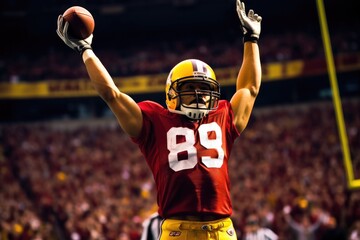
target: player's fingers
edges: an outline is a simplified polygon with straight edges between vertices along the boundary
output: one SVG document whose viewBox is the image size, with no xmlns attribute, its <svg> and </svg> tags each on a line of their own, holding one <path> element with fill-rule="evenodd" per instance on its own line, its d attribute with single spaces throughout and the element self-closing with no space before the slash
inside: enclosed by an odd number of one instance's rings
<svg viewBox="0 0 360 240">
<path fill-rule="evenodd" d="M 67 22 L 65 22 L 63 29 L 63 34 L 65 38 L 69 39 L 68 32 L 69 23 Z"/>
<path fill-rule="evenodd" d="M 60 15 L 58 19 L 58 32 L 62 34 L 60 35 L 64 35 L 64 24 L 65 22 L 63 16 Z"/>
<path fill-rule="evenodd" d="M 238 13 L 240 11 L 245 11 L 245 6 L 244 2 L 242 2 L 239 0 L 237 0 L 237 9 Z"/>
<path fill-rule="evenodd" d="M 57 20 L 57 29 L 61 28 L 60 27 L 61 22 L 60 15 Z"/>
<path fill-rule="evenodd" d="M 241 14 L 242 8 L 241 9 L 241 4 L 240 0 L 237 0 L 236 5 L 236 9 L 238 14 Z"/>
<path fill-rule="evenodd" d="M 56 32 L 59 37 L 61 37 L 61 33 L 60 33 L 58 28 L 57 27 Z"/>
<path fill-rule="evenodd" d="M 252 19 L 253 17 L 254 19 L 254 11 L 251 9 L 250 8 L 248 15 L 248 17 Z"/>
<path fill-rule="evenodd" d="M 56 31 L 60 38 L 61 36 L 62 38 L 63 33 L 62 35 L 62 31 L 63 19 L 62 15 L 59 15 L 58 18 L 57 23 L 57 27 Z"/>
<path fill-rule="evenodd" d="M 63 24 L 63 16 L 61 15 L 58 16 L 57 24 L 58 28 L 61 28 Z"/>
<path fill-rule="evenodd" d="M 92 33 L 89 37 L 84 40 L 86 43 L 91 44 L 92 43 L 93 35 Z"/>
</svg>

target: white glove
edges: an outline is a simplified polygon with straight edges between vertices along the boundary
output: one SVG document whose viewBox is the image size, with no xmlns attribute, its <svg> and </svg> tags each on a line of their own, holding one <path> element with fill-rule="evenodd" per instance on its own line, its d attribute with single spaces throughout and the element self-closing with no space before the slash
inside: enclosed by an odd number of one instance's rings
<svg viewBox="0 0 360 240">
<path fill-rule="evenodd" d="M 259 38 L 261 30 L 261 23 L 262 17 L 257 14 L 254 14 L 254 10 L 250 9 L 247 16 L 246 13 L 245 8 L 245 4 L 239 0 L 237 0 L 237 7 L 236 9 L 240 20 L 244 35 L 244 42 L 249 41 L 256 42 Z"/>
<path fill-rule="evenodd" d="M 56 31 L 58 35 L 66 45 L 73 49 L 82 55 L 83 52 L 87 49 L 92 49 L 91 44 L 92 44 L 93 34 L 91 34 L 88 38 L 84 39 L 79 39 L 71 38 L 71 36 L 69 36 L 68 31 L 69 23 L 65 21 L 62 15 L 59 15 L 57 22 L 57 29 Z"/>
</svg>

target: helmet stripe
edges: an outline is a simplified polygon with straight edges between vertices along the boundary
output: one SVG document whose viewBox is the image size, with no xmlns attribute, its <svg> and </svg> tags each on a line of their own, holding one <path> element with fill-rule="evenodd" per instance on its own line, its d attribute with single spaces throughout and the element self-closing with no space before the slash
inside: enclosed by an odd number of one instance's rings
<svg viewBox="0 0 360 240">
<path fill-rule="evenodd" d="M 198 60 L 191 60 L 191 61 L 193 67 L 193 71 L 196 72 L 200 72 L 207 73 L 207 69 L 208 70 L 202 62 Z"/>
</svg>

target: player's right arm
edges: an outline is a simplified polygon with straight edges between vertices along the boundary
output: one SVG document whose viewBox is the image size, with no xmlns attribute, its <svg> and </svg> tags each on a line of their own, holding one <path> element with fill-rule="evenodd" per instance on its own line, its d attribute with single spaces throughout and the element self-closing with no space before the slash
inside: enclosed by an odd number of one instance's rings
<svg viewBox="0 0 360 240">
<path fill-rule="evenodd" d="M 132 137 L 137 137 L 141 131 L 142 125 L 142 113 L 140 108 L 134 100 L 126 94 L 121 92 L 116 86 L 112 78 L 97 56 L 96 56 L 91 47 L 93 35 L 91 34 L 87 39 L 73 39 L 68 34 L 68 23 L 64 21 L 63 17 L 60 15 L 57 22 L 57 33 L 64 43 L 76 51 L 81 55 L 92 83 L 97 92 L 104 100 L 117 118 L 120 125 L 125 132 Z"/>
<path fill-rule="evenodd" d="M 86 49 L 82 56 L 83 60 L 92 83 L 94 87 L 98 93 L 107 104 L 110 108 L 118 120 L 119 123 L 123 130 L 132 137 L 137 137 L 141 131 L 142 125 L 142 113 L 139 107 L 135 101 L 129 96 L 118 89 L 109 73 L 101 62 L 91 49 Z"/>
</svg>

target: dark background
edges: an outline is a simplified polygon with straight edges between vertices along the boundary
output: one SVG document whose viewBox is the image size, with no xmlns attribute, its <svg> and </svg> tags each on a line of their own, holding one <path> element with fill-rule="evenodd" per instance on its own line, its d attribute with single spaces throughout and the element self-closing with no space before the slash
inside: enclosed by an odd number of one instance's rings
<svg viewBox="0 0 360 240">
<path fill-rule="evenodd" d="M 4 11 L 2 15 L 1 28 L 8 32 L 12 32 L 12 39 L 6 39 L 8 46 L 5 50 L 16 49 L 23 38 L 32 39 L 32 44 L 41 45 L 41 44 L 58 46 L 58 39 L 55 33 L 57 16 L 62 13 L 69 7 L 73 5 L 80 5 L 88 9 L 93 15 L 96 21 L 94 45 L 98 45 L 107 43 L 113 46 L 121 47 L 120 44 L 147 41 L 155 39 L 162 39 L 180 38 L 206 34 L 206 36 L 215 37 L 220 33 L 217 31 L 225 25 L 227 29 L 233 22 L 235 15 L 234 4 L 229 1 L 195 1 L 194 5 L 181 4 L 178 6 L 170 1 L 149 1 L 148 3 L 140 1 L 119 1 L 119 3 L 112 3 L 112 0 L 107 3 L 95 3 L 91 1 L 85 2 L 69 1 L 65 3 L 60 3 L 55 6 L 38 1 L 33 2 L 22 9 L 13 11 Z"/>
<path fill-rule="evenodd" d="M 0 25 L 2 36 L 1 53 L 16 54 L 17 51 L 24 50 L 28 51 L 35 47 L 46 48 L 50 46 L 58 47 L 63 45 L 55 34 L 57 16 L 62 13 L 70 6 L 79 5 L 88 9 L 93 15 L 96 21 L 95 34 L 96 40 L 94 44 L 98 45 L 106 43 L 120 47 L 118 44 L 148 41 L 154 39 L 169 40 L 173 38 L 206 37 L 214 38 L 231 33 L 241 35 L 238 25 L 238 19 L 236 13 L 234 0 L 187 0 L 127 1 L 42 1 L 38 0 L 20 1 L 5 0 L 0 2 Z M 262 30 L 262 35 L 271 34 L 280 34 L 286 32 L 304 31 L 320 34 L 316 5 L 316 1 L 302 0 L 287 1 L 283 0 L 259 0 L 257 1 L 245 1 L 247 10 L 252 8 L 263 17 Z M 325 4 L 330 32 L 358 28 L 359 24 L 358 9 L 355 0 L 340 1 L 328 0 L 323 3 Z"/>
<path fill-rule="evenodd" d="M 140 1 L 136 0 L 120 1 L 103 0 L 93 1 L 67 1 L 55 0 L 49 1 L 31 0 L 27 1 L 23 0 L 16 1 L 6 0 L 0 2 L 0 26 L 1 32 L 0 57 L 5 59 L 10 57 L 26 55 L 35 58 L 49 51 L 61 51 L 66 53 L 72 51 L 56 35 L 56 22 L 58 15 L 64 12 L 69 6 L 78 5 L 85 7 L 93 14 L 96 23 L 95 28 L 93 46 L 95 52 L 100 49 L 125 49 L 131 46 L 141 47 L 153 43 L 181 40 L 190 42 L 194 39 L 206 39 L 215 44 L 218 40 L 229 39 L 242 39 L 242 33 L 240 29 L 234 0 L 172 0 Z M 247 11 L 252 8 L 263 17 L 261 37 L 270 36 L 280 39 L 287 33 L 304 32 L 313 36 L 321 41 L 321 35 L 317 10 L 316 1 L 290 0 L 259 0 L 257 1 L 245 1 Z M 1 110 L 1 121 L 18 121 L 68 117 L 79 117 L 79 108 L 84 108 L 91 116 L 100 117 L 108 114 L 108 109 L 99 97 L 82 98 L 67 99 L 46 99 L 0 100 Z M 261 92 L 256 103 L 257 107 L 282 104 L 292 104 L 306 101 L 323 100 L 331 100 L 331 92 L 328 75 L 324 74 L 320 76 L 312 76 L 296 79 L 263 83 Z M 339 1 L 331 0 L 324 0 L 330 36 L 342 32 L 359 32 L 360 20 L 358 16 L 359 8 L 354 0 Z M 360 96 L 359 77 L 359 69 L 351 72 L 338 74 L 338 81 L 342 97 Z M 164 92 L 152 94 L 140 94 L 131 96 L 137 101 L 149 99 L 165 104 Z M 230 98 L 234 91 L 234 87 L 222 87 L 222 98 Z M 80 59 L 75 53 L 71 56 L 80 63 Z M 259 48 L 269 47 L 262 44 L 260 39 Z"/>
</svg>

